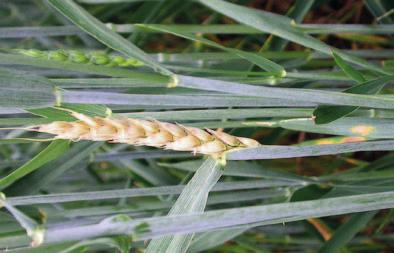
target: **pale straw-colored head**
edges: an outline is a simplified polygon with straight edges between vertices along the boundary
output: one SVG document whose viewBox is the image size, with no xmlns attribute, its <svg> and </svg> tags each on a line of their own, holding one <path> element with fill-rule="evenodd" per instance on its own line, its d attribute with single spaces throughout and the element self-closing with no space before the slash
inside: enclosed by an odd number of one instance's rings
<svg viewBox="0 0 394 253">
<path fill-rule="evenodd" d="M 38 131 L 53 134 L 59 139 L 83 140 L 104 141 L 108 141 L 116 143 L 125 143 L 133 145 L 141 145 L 157 147 L 180 151 L 189 151 L 196 153 L 218 156 L 232 150 L 244 148 L 251 148 L 261 146 L 258 142 L 252 139 L 241 137 L 237 137 L 220 131 L 216 131 L 209 129 L 202 129 L 153 120 L 146 120 L 126 118 L 111 118 L 91 117 L 78 113 L 71 114 L 79 120 L 72 122 L 66 122 L 60 121 L 38 126 Z"/>
</svg>

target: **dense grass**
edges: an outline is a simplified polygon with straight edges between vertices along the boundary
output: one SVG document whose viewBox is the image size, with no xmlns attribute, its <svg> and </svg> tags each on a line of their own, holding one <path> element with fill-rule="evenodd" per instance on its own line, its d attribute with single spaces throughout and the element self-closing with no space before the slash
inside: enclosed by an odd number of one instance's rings
<svg viewBox="0 0 394 253">
<path fill-rule="evenodd" d="M 12 252 L 227 252 L 389 252 L 393 251 L 394 159 L 390 151 L 394 149 L 394 97 L 393 2 L 386 0 L 308 1 L 200 0 L 191 1 L 175 0 L 63 0 L 29 1 L 18 0 L 0 2 L 0 128 L 0 207 L 0 249 Z M 261 147 L 236 150 L 213 156 L 96 141 L 54 140 L 51 135 L 32 131 L 29 127 L 59 121 L 75 121 L 69 110 L 93 117 L 123 117 L 171 122 L 193 127 L 220 129 L 235 136 L 252 138 L 262 143 Z"/>
</svg>

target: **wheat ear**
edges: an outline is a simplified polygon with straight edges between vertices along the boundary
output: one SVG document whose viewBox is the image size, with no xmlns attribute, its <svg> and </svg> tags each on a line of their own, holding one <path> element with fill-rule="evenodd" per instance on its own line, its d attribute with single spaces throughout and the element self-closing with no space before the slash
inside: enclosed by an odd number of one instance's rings
<svg viewBox="0 0 394 253">
<path fill-rule="evenodd" d="M 133 145 L 142 145 L 180 151 L 192 151 L 190 152 L 217 156 L 222 156 L 225 152 L 236 149 L 248 148 L 260 146 L 258 142 L 252 139 L 233 136 L 224 132 L 207 129 L 203 130 L 198 128 L 153 120 L 147 120 L 127 118 L 112 118 L 92 117 L 76 112 L 70 114 L 78 120 L 73 122 L 58 121 L 46 124 L 36 126 L 38 132 L 53 134 L 56 139 L 67 139 L 75 141 L 83 140 L 102 141 L 108 141 L 114 143 L 125 143 Z"/>
<path fill-rule="evenodd" d="M 29 50 L 21 49 L 16 49 L 15 52 L 28 56 L 38 58 L 43 58 L 56 61 L 77 63 L 84 64 L 102 65 L 106 66 L 121 67 L 139 67 L 145 65 L 136 59 L 130 58 L 126 58 L 121 56 L 115 55 L 110 55 L 103 52 L 86 52 L 75 50 L 63 50 L 47 51 L 43 51 L 35 49 L 27 49 Z"/>
</svg>

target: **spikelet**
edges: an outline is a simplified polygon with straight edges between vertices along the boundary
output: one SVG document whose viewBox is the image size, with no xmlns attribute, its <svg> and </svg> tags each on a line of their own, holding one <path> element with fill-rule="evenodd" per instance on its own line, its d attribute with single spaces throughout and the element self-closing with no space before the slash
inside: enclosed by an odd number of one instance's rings
<svg viewBox="0 0 394 253">
<path fill-rule="evenodd" d="M 67 139 L 75 141 L 83 140 L 102 141 L 108 141 L 112 143 L 124 143 L 134 145 L 141 145 L 180 151 L 186 151 L 215 156 L 221 156 L 226 152 L 231 150 L 256 147 L 261 146 L 258 142 L 252 139 L 233 136 L 226 133 L 209 129 L 204 130 L 197 128 L 153 120 L 148 120 L 125 118 L 111 118 L 91 117 L 71 111 L 71 115 L 77 119 L 77 121 L 71 122 L 58 121 L 46 124 L 36 126 L 37 131 L 55 135 L 55 139 Z"/>
<path fill-rule="evenodd" d="M 15 52 L 28 56 L 38 58 L 44 58 L 50 60 L 65 62 L 69 62 L 83 64 L 87 64 L 100 65 L 114 67 L 136 67 L 143 66 L 143 63 L 135 59 L 129 58 L 125 58 L 121 56 L 109 55 L 103 52 L 86 52 L 75 50 L 64 50 L 44 51 L 33 49 L 23 50 L 25 49 L 16 49 Z"/>
</svg>

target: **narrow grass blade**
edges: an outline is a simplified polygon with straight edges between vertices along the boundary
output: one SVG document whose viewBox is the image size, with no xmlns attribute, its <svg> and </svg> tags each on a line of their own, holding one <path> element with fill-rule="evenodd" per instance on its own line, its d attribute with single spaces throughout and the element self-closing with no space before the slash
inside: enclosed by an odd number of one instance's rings
<svg viewBox="0 0 394 253">
<path fill-rule="evenodd" d="M 274 108 L 254 109 L 223 109 L 201 110 L 178 110 L 175 115 L 172 111 L 148 112 L 126 113 L 122 115 L 134 118 L 154 118 L 158 120 L 185 121 L 188 120 L 207 120 L 230 119 L 255 118 L 266 117 L 308 117 L 312 115 L 312 109 L 294 108 Z"/>
<path fill-rule="evenodd" d="M 0 145 L 5 144 L 18 144 L 27 143 L 31 143 L 31 140 L 15 139 L 1 139 L 0 141 Z"/>
<path fill-rule="evenodd" d="M 7 202 L 15 206 L 55 203 L 64 203 L 76 201 L 89 201 L 120 198 L 131 197 L 156 196 L 165 195 L 176 195 L 181 193 L 185 186 L 183 185 L 175 185 L 173 186 L 164 186 L 154 187 L 138 188 L 115 190 L 110 190 L 87 192 L 59 193 L 61 194 L 34 195 L 15 197 L 8 197 Z M 295 182 L 283 180 L 270 180 L 270 181 L 262 180 L 252 180 L 237 182 L 228 182 L 218 183 L 212 188 L 211 192 L 226 191 L 232 191 L 261 188 L 284 187 L 290 187 L 304 184 L 301 182 Z"/>
<path fill-rule="evenodd" d="M 259 164 L 254 162 L 238 161 L 227 161 L 226 165 L 226 169 L 223 171 L 223 175 L 244 177 L 261 178 L 269 179 L 275 184 L 276 184 L 275 180 L 284 180 L 290 182 L 294 182 L 297 184 L 306 184 L 311 181 L 306 177 L 301 176 L 281 170 L 277 165 L 266 162 L 262 162 Z M 174 168 L 187 171 L 195 171 L 196 166 L 201 165 L 201 160 L 195 161 L 187 161 L 175 163 L 160 163 L 160 165 L 171 168 Z"/>
<path fill-rule="evenodd" d="M 394 18 L 388 14 L 390 10 L 390 6 L 392 9 L 392 2 L 389 0 L 365 0 L 365 3 L 370 12 L 375 16 L 377 21 L 380 23 L 388 24 L 392 24 L 394 22 Z"/>
<path fill-rule="evenodd" d="M 348 76 L 355 81 L 360 84 L 365 82 L 366 80 L 362 74 L 357 70 L 355 69 L 350 65 L 345 62 L 334 50 L 332 54 L 336 63 L 345 73 Z"/>
<path fill-rule="evenodd" d="M 371 95 L 379 93 L 387 84 L 394 81 L 394 76 L 385 76 L 372 80 L 365 82 L 365 78 L 357 71 L 350 66 L 345 63 L 339 56 L 334 53 L 334 57 L 338 65 L 343 69 L 345 73 L 360 84 L 345 90 L 344 93 L 361 94 L 371 94 Z M 331 106 L 321 105 L 314 111 L 313 115 L 316 117 L 315 122 L 317 124 L 326 124 L 333 121 L 343 117 L 355 111 L 361 107 L 354 106 Z"/>
<path fill-rule="evenodd" d="M 288 129 L 299 131 L 313 132 L 317 133 L 337 135 L 352 136 L 375 139 L 382 138 L 394 138 L 393 127 L 394 119 L 363 118 L 365 117 L 345 117 L 347 118 L 342 118 L 330 123 L 322 125 L 316 125 L 312 119 L 305 118 L 303 119 L 291 119 L 279 121 L 279 126 L 283 128 Z"/>
<path fill-rule="evenodd" d="M 66 152 L 62 152 L 63 155 L 59 158 L 45 165 L 41 169 L 22 178 L 6 189 L 6 193 L 11 196 L 20 195 L 30 194 L 38 191 L 43 188 L 48 184 L 68 170 L 79 163 L 84 160 L 86 161 L 87 157 L 96 149 L 104 143 L 101 142 L 81 142 L 74 145 Z"/>
<path fill-rule="evenodd" d="M 369 221 L 376 215 L 377 211 L 370 211 L 372 212 L 361 213 L 355 214 L 344 224 L 336 230 L 331 239 L 327 241 L 319 251 L 319 253 L 334 253 L 339 252 L 341 248 L 345 246 L 360 230 L 364 228 Z"/>
<path fill-rule="evenodd" d="M 316 104 L 308 102 L 300 102 L 286 98 L 287 99 L 263 98 L 235 96 L 211 95 L 162 95 L 140 94 L 126 94 L 111 92 L 66 91 L 62 94 L 63 102 L 68 103 L 104 104 L 108 105 L 159 106 L 178 106 L 184 108 L 192 107 L 195 108 L 218 107 L 299 107 L 308 107 L 316 105 Z M 391 104 L 384 103 L 383 107 L 387 107 L 391 108 Z M 392 106 L 394 109 L 394 99 L 392 99 L 393 104 Z"/>
<path fill-rule="evenodd" d="M 280 37 L 326 54 L 331 54 L 332 48 L 324 43 L 294 28 L 292 20 L 284 16 L 272 13 L 254 9 L 234 4 L 221 0 L 199 0 L 199 2 L 218 12 L 230 17 L 239 22 L 248 25 L 257 29 Z M 386 74 L 390 74 L 390 73 L 362 59 L 338 51 L 337 53 L 343 58 L 348 61 L 380 73 Z"/>
<path fill-rule="evenodd" d="M 178 86 L 196 89 L 223 92 L 246 96 L 288 99 L 299 101 L 312 102 L 324 104 L 347 105 L 365 107 L 393 109 L 394 107 L 394 98 L 390 97 L 380 96 L 363 95 L 311 89 L 288 88 L 268 87 L 264 87 L 233 82 L 209 79 L 205 78 L 186 76 L 179 76 Z"/>
<path fill-rule="evenodd" d="M 8 241 L 5 243 L 6 247 L 13 248 L 13 249 L 8 249 L 10 253 L 49 253 L 58 252 L 71 246 L 75 243 L 72 242 L 64 243 L 49 244 L 41 245 L 38 247 L 28 247 L 26 242 L 26 238 L 20 235 L 16 235 L 18 236 L 10 236 L 10 238 L 5 238 L 3 239 Z M 18 241 L 19 240 L 23 242 L 18 244 L 14 241 Z M 72 252 L 75 253 L 83 253 L 81 252 Z M 14 248 L 14 247 L 18 247 L 18 249 L 14 249 Z M 20 246 L 23 245 L 22 247 Z"/>
<path fill-rule="evenodd" d="M 283 76 L 285 75 L 285 71 L 283 67 L 277 64 L 258 54 L 251 53 L 236 49 L 228 48 L 221 45 L 217 43 L 204 38 L 202 38 L 192 34 L 180 31 L 175 28 L 171 28 L 167 26 L 166 29 L 153 25 L 140 24 L 137 26 L 147 29 L 158 30 L 169 33 L 191 40 L 205 44 L 212 47 L 218 48 L 220 49 L 236 55 L 247 60 L 263 69 L 276 75 Z"/>
<path fill-rule="evenodd" d="M 221 177 L 222 173 L 219 167 L 218 161 L 212 158 L 208 158 L 195 173 L 195 174 L 183 191 L 170 211 L 168 215 L 170 216 L 174 215 L 194 213 L 201 213 L 204 211 L 209 192 L 219 179 Z M 186 252 L 191 242 L 194 235 L 192 234 L 185 235 L 176 235 L 152 240 L 149 244 L 146 250 L 147 253 L 166 252 L 171 253 Z"/>
<path fill-rule="evenodd" d="M 137 175 L 144 179 L 151 184 L 157 186 L 162 186 L 174 183 L 174 179 L 170 176 L 169 176 L 167 172 L 158 168 L 155 166 L 149 166 L 143 163 L 133 160 L 126 159 L 122 159 L 122 160 L 114 162 L 112 162 L 131 171 Z"/>
<path fill-rule="evenodd" d="M 35 115 L 42 117 L 43 118 L 39 120 L 45 120 L 50 122 L 53 121 L 75 121 L 76 119 L 67 112 L 60 109 L 64 108 L 69 109 L 73 111 L 85 114 L 93 117 L 97 116 L 102 117 L 107 117 L 112 113 L 108 107 L 102 105 L 68 104 L 63 104 L 59 107 L 53 108 L 55 107 L 35 109 L 26 110 Z M 21 118 L 20 118 L 21 123 L 26 120 Z M 36 120 L 38 119 L 33 119 Z"/>
<path fill-rule="evenodd" d="M 82 251 L 82 252 L 86 250 L 87 247 L 92 246 L 92 249 L 93 248 L 98 245 L 103 245 L 110 248 L 115 249 L 120 253 L 127 253 L 130 251 L 132 238 L 127 236 L 117 236 L 115 237 L 106 237 L 83 241 L 78 242 L 71 246 L 63 250 L 59 251 L 59 253 L 73 253 L 78 252 L 78 250 Z"/>
<path fill-rule="evenodd" d="M 247 227 L 246 228 L 242 228 L 230 229 L 219 231 L 208 232 L 200 234 L 194 238 L 188 250 L 188 252 L 192 253 L 203 252 L 211 248 L 221 245 L 239 235 L 243 233 L 250 228 Z"/>
<path fill-rule="evenodd" d="M 338 144 L 315 145 L 307 146 L 302 146 L 298 147 L 294 146 L 264 146 L 259 148 L 247 149 L 237 151 L 229 152 L 227 155 L 227 159 L 232 160 L 243 160 L 266 159 L 291 158 L 300 157 L 330 155 L 355 152 L 362 151 L 383 151 L 394 150 L 394 141 L 390 140 L 385 141 L 374 141 L 354 143 Z"/>
<path fill-rule="evenodd" d="M 51 122 L 52 121 L 48 119 L 38 118 L 0 118 L 0 125 L 1 127 L 8 126 L 28 125 L 34 125 L 43 124 Z"/>
<path fill-rule="evenodd" d="M 312 113 L 316 117 L 315 122 L 317 124 L 326 124 L 343 117 L 350 114 L 360 108 L 359 106 L 331 106 L 321 105 Z M 355 86 L 344 91 L 344 93 L 361 94 L 370 94 L 372 95 L 378 93 L 389 83 L 393 82 L 394 77 L 388 76 L 384 77 L 366 82 L 366 83 Z"/>
<path fill-rule="evenodd" d="M 292 18 L 295 22 L 300 23 L 301 23 L 305 16 L 313 5 L 315 1 L 313 0 L 308 0 L 304 1 L 295 1 L 294 5 L 292 6 L 286 15 L 290 18 Z M 283 51 L 288 43 L 288 41 L 282 38 L 273 38 L 271 43 L 269 49 L 275 51 Z"/>
<path fill-rule="evenodd" d="M 162 158 L 166 158 L 187 157 L 191 157 L 194 155 L 193 154 L 186 152 L 173 151 L 161 150 L 146 150 L 142 151 L 128 151 L 112 153 L 100 153 L 95 156 L 94 159 L 95 162 L 108 161 L 130 160 L 135 159 L 143 159 Z"/>
<path fill-rule="evenodd" d="M 39 168 L 45 164 L 55 159 L 61 155 L 67 150 L 69 145 L 69 141 L 63 140 L 55 140 L 36 156 L 31 160 L 26 163 L 8 175 L 0 179 L 0 189 L 3 189 L 9 186 L 21 178 L 31 173 Z"/>
<path fill-rule="evenodd" d="M 42 27 L 36 26 L 38 27 L 4 27 L 0 28 L 0 38 L 21 38 L 32 37 L 53 36 L 59 36 L 76 35 L 84 33 L 81 30 L 74 26 L 50 26 Z"/>
<path fill-rule="evenodd" d="M 393 34 L 394 32 L 392 24 L 372 25 L 358 24 L 296 24 L 294 27 L 308 34 L 341 34 L 346 33 L 369 34 Z M 57 36 L 80 35 L 85 34 L 78 27 L 69 25 L 63 26 L 47 26 L 43 27 L 37 26 L 9 27 L 4 27 L 0 28 L 0 38 L 21 38 L 30 37 Z M 188 33 L 213 34 L 263 34 L 264 32 L 249 26 L 236 24 L 157 24 L 153 24 L 156 26 L 164 29 L 168 27 L 175 28 L 180 31 Z M 137 29 L 138 32 L 153 33 L 160 32 L 160 30 L 150 30 L 138 29 L 138 24 L 118 24 L 106 23 L 112 30 L 118 33 L 134 33 Z M 296 6 L 290 12 L 289 17 L 294 19 L 298 23 L 302 21 L 300 18 L 310 6 L 301 2 L 296 2 Z"/>
<path fill-rule="evenodd" d="M 233 227 L 245 224 L 253 224 L 257 226 L 287 222 L 306 219 L 316 217 L 320 217 L 344 214 L 346 213 L 372 211 L 394 207 L 394 194 L 392 191 L 376 193 L 321 199 L 317 200 L 275 204 L 249 207 L 238 208 L 210 211 L 200 214 L 193 214 L 150 218 L 137 220 L 128 222 L 102 223 L 64 228 L 58 228 L 48 229 L 45 234 L 46 242 L 54 242 L 85 239 L 99 236 L 130 233 L 138 226 L 145 223 L 149 228 L 149 232 L 140 235 L 141 240 L 172 234 L 184 234 L 215 230 Z M 242 216 L 238 215 L 242 212 Z"/>
<path fill-rule="evenodd" d="M 59 87 L 66 88 L 120 88 L 151 87 L 167 87 L 167 82 L 159 81 L 153 79 L 151 80 L 148 79 L 146 80 L 139 78 L 81 78 L 63 79 L 57 78 L 59 79 L 54 79 L 50 80 L 56 83 Z"/>
<path fill-rule="evenodd" d="M 79 27 L 89 34 L 109 47 L 126 55 L 126 56 L 135 58 L 143 62 L 157 71 L 163 74 L 171 76 L 172 72 L 150 58 L 147 54 L 130 42 L 118 34 L 114 32 L 85 10 L 71 0 L 66 1 L 60 0 L 47 0 L 51 5 Z"/>
<path fill-rule="evenodd" d="M 38 116 L 41 118 L 34 117 L 36 118 L 29 117 L 24 118 L 20 117 L 16 118 L 0 118 L 0 126 L 10 126 L 27 125 L 31 126 L 48 123 L 55 121 L 73 121 L 77 120 L 67 112 L 56 109 L 52 107 L 45 107 L 47 108 L 28 109 L 25 111 Z M 83 113 L 90 116 L 94 116 L 107 117 L 112 113 L 108 107 L 101 105 L 94 105 L 85 104 L 87 105 L 79 104 L 62 104 L 61 107 L 70 109 L 77 112 Z"/>
</svg>

